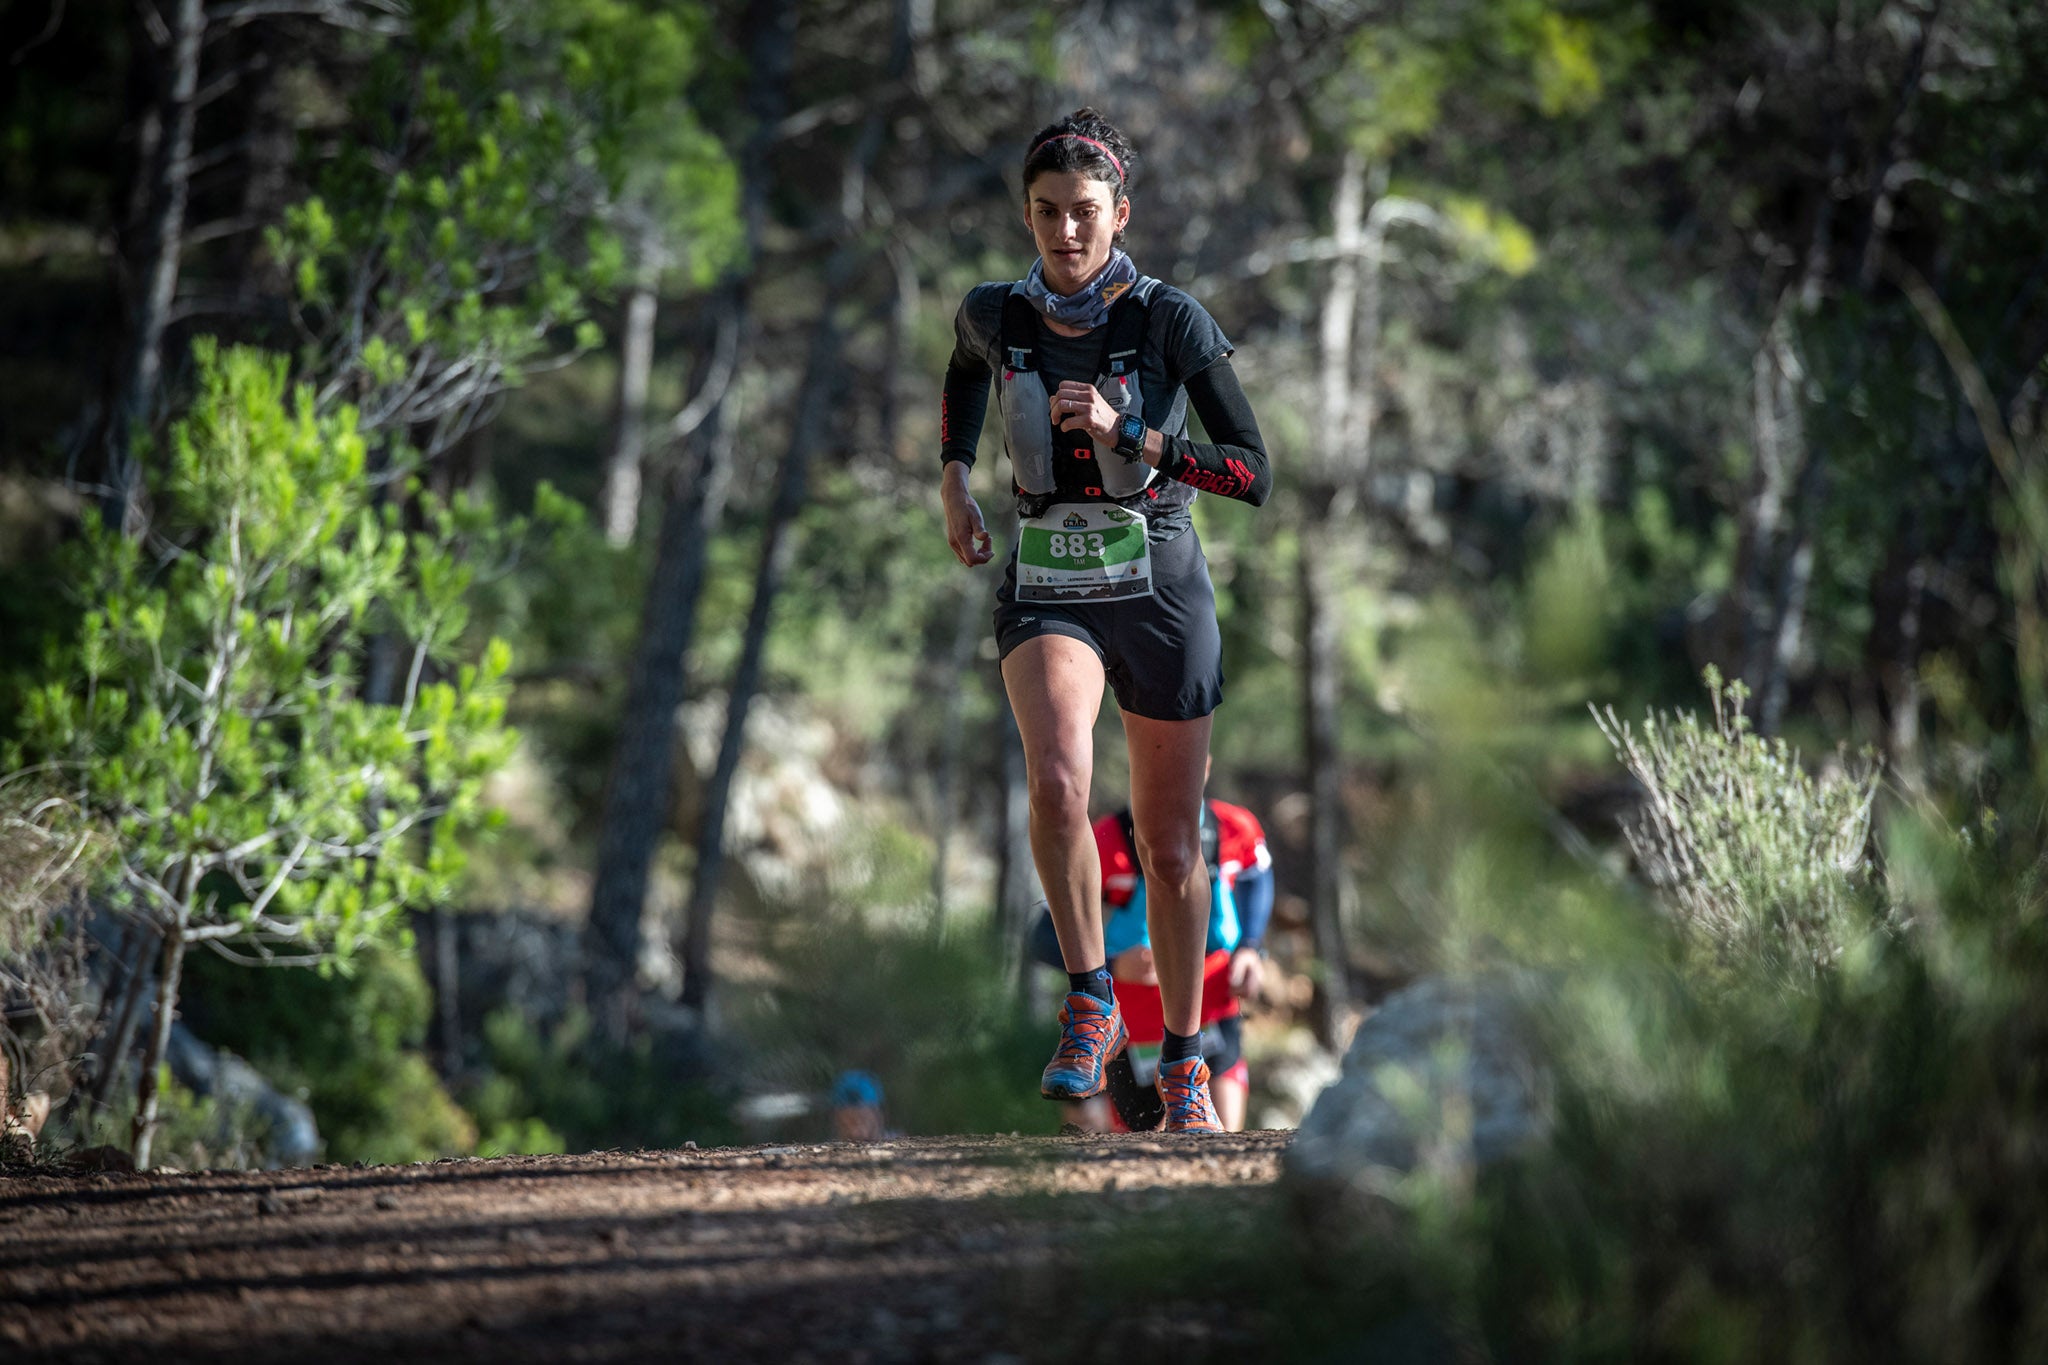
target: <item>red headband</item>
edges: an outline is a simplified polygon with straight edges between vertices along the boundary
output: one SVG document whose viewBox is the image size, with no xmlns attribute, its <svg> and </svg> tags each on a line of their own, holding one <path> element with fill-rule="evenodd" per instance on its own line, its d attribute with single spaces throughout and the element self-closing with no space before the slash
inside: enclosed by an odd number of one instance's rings
<svg viewBox="0 0 2048 1365">
<path fill-rule="evenodd" d="M 1127 177 L 1120 161 L 1106 145 L 1092 138 L 1073 132 L 1053 134 L 1033 147 L 1027 158 L 1054 140 L 1070 139 L 1082 141 L 1098 149 L 1109 159 L 1119 176 L 1120 182 L 1127 183 Z"/>
</svg>

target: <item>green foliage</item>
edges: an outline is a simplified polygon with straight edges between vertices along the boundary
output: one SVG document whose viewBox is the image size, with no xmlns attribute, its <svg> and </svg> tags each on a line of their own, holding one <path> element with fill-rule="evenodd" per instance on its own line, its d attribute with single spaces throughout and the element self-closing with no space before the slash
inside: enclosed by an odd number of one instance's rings
<svg viewBox="0 0 2048 1365">
<path fill-rule="evenodd" d="M 196 349 L 200 392 L 169 438 L 161 507 L 162 555 L 92 523 L 64 560 L 64 581 L 89 603 L 75 638 L 53 642 L 0 769 L 40 765 L 79 811 L 104 827 L 114 853 L 99 881 L 120 906 L 261 954 L 346 962 L 356 945 L 382 935 L 396 907 L 446 898 L 461 868 L 463 839 L 488 821 L 479 790 L 513 742 L 502 722 L 507 651 L 495 642 L 473 663 L 459 659 L 474 564 L 502 534 L 481 505 L 421 498 L 422 528 L 407 529 L 395 504 L 376 511 L 352 412 L 317 415 L 308 392 L 287 395 L 282 360 L 251 350 L 220 351 L 204 340 Z M 411 648 L 396 705 L 373 705 L 363 697 L 362 648 L 374 631 L 393 632 Z"/>
<path fill-rule="evenodd" d="M 1863 866 L 1872 783 L 1868 773 L 1815 778 L 1734 720 L 1741 689 L 1712 680 L 1721 709 L 1713 724 L 1657 717 L 1657 739 L 1636 735 L 1655 801 L 1684 798 L 1682 832 L 1731 897 L 1768 902 L 1729 954 L 1714 927 L 1648 914 L 1642 898 L 1557 854 L 1498 735 L 1520 689 L 1468 641 L 1447 635 L 1433 645 L 1431 805 L 1402 841 L 1413 894 L 1430 896 L 1436 962 L 1455 969 L 1519 964 L 1536 1021 L 1552 1129 L 1514 1158 L 1479 1171 L 1459 1160 L 1377 1180 L 1353 1220 L 1304 1209 L 1315 1236 L 1253 1216 L 1178 1261 L 1138 1260 L 1130 1243 L 1101 1246 L 1073 1289 L 1079 1313 L 1223 1276 L 1277 1309 L 1258 1323 L 1293 1352 L 1374 1359 L 1420 1339 L 1428 1356 L 1505 1360 L 2030 1359 L 2048 1348 L 2048 1317 L 2031 1288 L 2048 1275 L 2048 1209 L 2036 1174 L 2048 1137 L 2040 1058 L 2048 1044 L 2048 890 L 2039 837 L 2044 802 L 2032 789 L 2009 793 L 2004 818 L 1930 803 L 1891 812 L 1879 831 L 1888 930 L 1850 885 Z"/>
<path fill-rule="evenodd" d="M 1598 720 L 1618 755 L 1647 792 L 1645 815 L 1629 831 L 1629 843 L 1700 965 L 1743 980 L 1764 979 L 1794 990 L 1810 983 L 1887 924 L 1868 895 L 1870 819 L 1879 779 L 1874 761 L 1848 765 L 1814 779 L 1786 741 L 1754 735 L 1742 707 L 1748 691 L 1709 668 L 1705 676 L 1715 712 L 1711 729 L 1690 713 L 1646 719 L 1640 736 L 1610 710 Z"/>
<path fill-rule="evenodd" d="M 845 732 L 872 734 L 890 716 L 903 714 L 919 698 L 928 631 L 950 625 L 952 593 L 933 591 L 933 584 L 947 584 L 953 562 L 935 506 L 925 498 L 879 507 L 862 505 L 853 476 L 834 471 L 820 473 L 818 490 L 801 518 L 804 535 L 796 580 L 781 607 L 769 660 L 777 675 L 788 678 L 829 711 Z M 863 604 L 857 613 L 846 610 L 850 600 Z"/>
<path fill-rule="evenodd" d="M 1526 582 L 1526 650 L 1528 666 L 1537 678 L 1549 681 L 1587 680 L 1605 661 L 1613 613 L 1612 571 L 1607 556 L 1599 516 L 1592 507 L 1581 505 L 1569 523 L 1555 533 L 1531 569 Z"/>
<path fill-rule="evenodd" d="M 734 1141 L 737 1136 L 720 1086 L 706 1071 L 702 1059 L 640 1038 L 621 1048 L 595 1038 L 586 1015 L 575 1011 L 552 1029 L 542 1030 L 519 1012 L 502 1008 L 485 1022 L 486 1063 L 483 1073 L 464 1092 L 482 1133 L 481 1154 L 586 1150 L 602 1146 L 675 1148 L 690 1140 L 706 1147 Z"/>
<path fill-rule="evenodd" d="M 1323 94 L 1351 140 L 1368 158 L 1382 162 L 1443 133 L 1448 103 L 1470 101 L 1534 112 L 1546 119 L 1568 119 L 1585 114 L 1601 101 L 1611 79 L 1629 69 L 1643 54 L 1638 7 L 1627 2 L 1561 10 L 1539 0 L 1478 0 L 1474 3 L 1443 5 L 1394 23 L 1360 24 L 1343 48 L 1345 60 L 1331 73 Z M 1249 50 L 1250 21 L 1241 17 L 1234 34 L 1239 51 Z"/>
<path fill-rule="evenodd" d="M 1908 815 L 1888 834 L 1886 866 L 1913 911 L 1910 931 L 1866 940 L 1808 992 L 1788 992 L 1767 975 L 1701 994 L 1693 984 L 1623 962 L 1571 984 L 1555 1002 L 1552 1031 L 1560 1057 L 1559 1132 L 1548 1150 L 1497 1177 L 1471 1206 L 1461 1231 L 1487 1269 L 1474 1305 L 1506 1352 L 1562 1342 L 1591 1357 L 1752 1359 L 1798 1342 L 1802 1359 L 1851 1361 L 1887 1353 L 1944 1361 L 2029 1357 L 2048 1345 L 2048 1319 L 2027 1287 L 2048 1271 L 2040 1185 L 2027 1172 L 2048 1140 L 2048 1101 L 2038 1085 L 2040 1047 L 2048 1035 L 2048 952 L 2037 849 L 1977 829 L 1966 834 Z"/>
<path fill-rule="evenodd" d="M 1535 268 L 1539 257 L 1536 241 L 1528 229 L 1502 210 L 1471 197 L 1453 195 L 1446 200 L 1444 214 L 1452 226 L 1454 238 L 1468 254 L 1511 278 L 1523 276 Z"/>
<path fill-rule="evenodd" d="M 171 1079 L 167 1065 L 160 1076 L 156 1146 L 159 1162 L 184 1170 L 247 1170 L 259 1167 L 269 1126 L 255 1111 L 214 1096 L 201 1097 Z M 38 1156 L 57 1162 L 71 1149 L 106 1146 L 126 1148 L 130 1140 L 137 1098 L 131 1093 L 99 1106 L 70 1106 L 60 1111 L 43 1133 Z"/>
<path fill-rule="evenodd" d="M 320 177 L 318 193 L 290 210 L 269 245 L 293 279 L 323 397 L 356 396 L 366 430 L 428 430 L 427 446 L 436 453 L 468 430 L 481 404 L 573 338 L 556 364 L 599 343 L 586 303 L 619 283 L 627 267 L 621 228 L 672 240 L 689 279 L 701 281 L 730 257 L 736 242 L 736 176 L 716 142 L 700 128 L 685 98 L 703 39 L 694 6 L 651 8 L 621 0 L 538 0 L 508 7 L 433 0 L 415 7 L 410 33 L 379 51 L 357 92 L 353 116 L 366 135 L 349 141 Z"/>
<path fill-rule="evenodd" d="M 1006 978 L 1000 953 L 984 941 L 935 935 L 924 917 L 861 904 L 862 890 L 851 887 L 832 900 L 795 907 L 770 928 L 765 950 L 777 970 L 776 983 L 739 1024 L 753 1041 L 764 1073 L 812 1090 L 825 1092 L 836 1074 L 852 1067 L 872 1072 L 883 1082 L 889 1125 L 910 1134 L 1044 1131 L 1052 1120 L 1029 1081 L 1043 1065 L 1054 1025 L 1024 1015 Z"/>
<path fill-rule="evenodd" d="M 70 804 L 41 790 L 40 773 L 0 778 L 0 1003 L 0 1107 L 30 1091 L 41 1091 L 61 1102 L 70 1092 L 87 1057 L 99 1012 L 87 959 L 88 940 L 78 891 L 89 883 L 105 853 L 105 843 Z"/>
<path fill-rule="evenodd" d="M 189 961 L 186 1017 L 207 1042 L 241 1054 L 283 1092 L 298 1094 L 311 1108 L 329 1160 L 398 1163 L 469 1154 L 477 1146 L 477 1125 L 451 1097 L 421 1051 L 432 1007 L 432 995 L 409 942 L 370 945 L 356 956 L 347 975 L 291 968 L 251 971 L 204 953 Z"/>
</svg>

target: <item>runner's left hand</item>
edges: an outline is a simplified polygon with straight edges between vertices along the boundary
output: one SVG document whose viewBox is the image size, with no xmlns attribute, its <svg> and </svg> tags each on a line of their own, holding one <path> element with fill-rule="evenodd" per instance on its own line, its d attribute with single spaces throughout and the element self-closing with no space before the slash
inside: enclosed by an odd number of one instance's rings
<svg viewBox="0 0 2048 1365">
<path fill-rule="evenodd" d="M 1065 381 L 1050 398 L 1050 416 L 1056 431 L 1085 432 L 1096 439 L 1113 443 L 1120 415 L 1091 384 L 1078 381 Z"/>
</svg>

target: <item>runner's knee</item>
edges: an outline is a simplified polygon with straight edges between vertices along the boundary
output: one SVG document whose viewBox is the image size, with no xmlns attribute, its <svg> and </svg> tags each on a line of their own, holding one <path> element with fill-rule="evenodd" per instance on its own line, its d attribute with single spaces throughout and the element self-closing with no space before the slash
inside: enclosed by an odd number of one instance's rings
<svg viewBox="0 0 2048 1365">
<path fill-rule="evenodd" d="M 1050 759 L 1032 766 L 1029 778 L 1029 796 L 1032 809 L 1043 820 L 1048 820 L 1059 826 L 1089 823 L 1088 805 L 1090 776 L 1083 766 L 1060 759 Z"/>
<path fill-rule="evenodd" d="M 1178 886 L 1184 884 L 1201 864 L 1200 837 L 1198 827 L 1190 826 L 1184 831 L 1165 837 L 1149 837 L 1142 828 L 1135 831 L 1139 855 L 1146 877 L 1153 883 L 1164 883 Z"/>
</svg>

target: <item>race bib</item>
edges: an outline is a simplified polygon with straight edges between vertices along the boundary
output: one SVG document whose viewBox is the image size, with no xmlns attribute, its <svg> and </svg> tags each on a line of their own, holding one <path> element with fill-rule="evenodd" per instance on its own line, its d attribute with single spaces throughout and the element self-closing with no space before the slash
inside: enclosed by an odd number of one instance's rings
<svg viewBox="0 0 2048 1365">
<path fill-rule="evenodd" d="M 1059 602 L 1126 599 L 1153 595 L 1147 524 L 1142 514 L 1108 503 L 1069 503 L 1053 505 L 1041 516 L 1022 520 L 1019 546 L 1016 596 L 1019 601 Z"/>
</svg>

